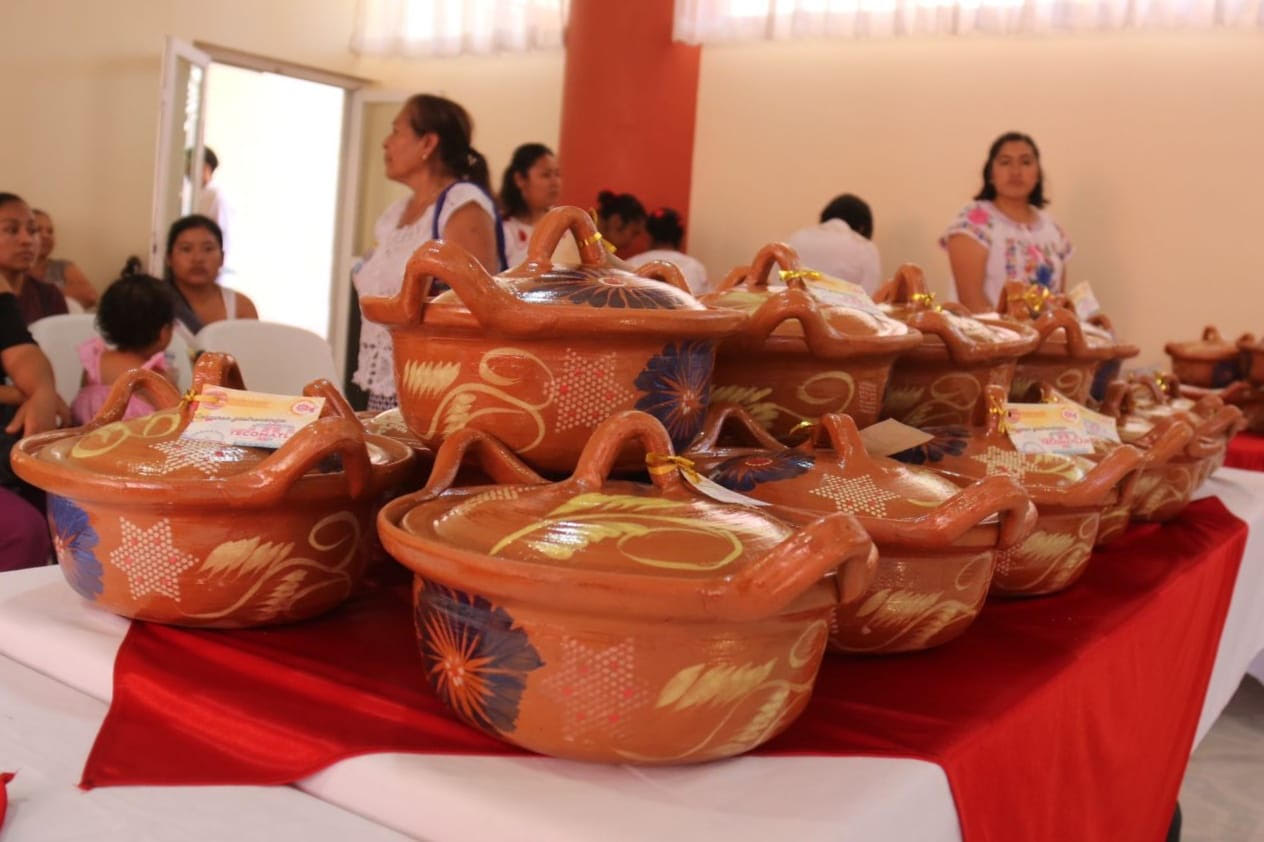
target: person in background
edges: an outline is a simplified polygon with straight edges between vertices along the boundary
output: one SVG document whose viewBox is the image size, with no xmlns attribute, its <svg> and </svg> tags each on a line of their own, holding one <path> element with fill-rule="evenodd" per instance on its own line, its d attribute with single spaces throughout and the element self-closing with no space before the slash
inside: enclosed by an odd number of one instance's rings
<svg viewBox="0 0 1264 842">
<path fill-rule="evenodd" d="M 821 211 L 818 225 L 794 231 L 786 242 L 797 251 L 803 266 L 820 271 L 825 274 L 861 285 L 871 296 L 881 283 L 880 258 L 876 245 L 872 241 L 874 226 L 871 209 L 865 201 L 849 193 L 837 196 Z"/>
<path fill-rule="evenodd" d="M 171 374 L 167 371 L 164 352 L 172 339 L 175 310 L 171 287 L 158 279 L 142 273 L 140 259 L 131 257 L 119 277 L 107 288 L 101 299 L 96 321 L 99 334 L 84 341 L 77 348 L 84 370 L 80 390 L 70 406 L 74 424 L 85 424 L 94 417 L 104 404 L 114 382 L 127 371 L 138 368 L 155 371 L 171 379 Z M 124 418 L 134 418 L 154 412 L 154 407 L 138 395 L 129 402 Z"/>
<path fill-rule="evenodd" d="M 32 210 L 40 235 L 40 243 L 36 259 L 30 273 L 33 277 L 57 287 L 69 299 L 73 299 L 86 309 L 90 309 L 96 305 L 99 296 L 95 288 L 73 261 L 52 258 L 51 253 L 55 247 L 56 241 L 54 224 L 49 213 L 39 209 Z"/>
<path fill-rule="evenodd" d="M 25 201 L 15 194 L 0 191 L 0 277 L 4 280 L 7 291 L 15 295 L 24 323 L 28 325 L 44 317 L 68 312 L 64 294 L 54 286 L 32 277 L 30 271 L 36 260 L 39 248 L 39 230 L 32 211 Z"/>
<path fill-rule="evenodd" d="M 170 226 L 166 246 L 166 279 L 175 294 L 175 317 L 191 339 L 206 324 L 227 319 L 241 318 L 258 319 L 256 306 L 246 295 L 221 286 L 218 280 L 223 260 L 222 233 L 217 223 L 208 217 L 196 214 L 181 218 Z"/>
<path fill-rule="evenodd" d="M 547 146 L 539 143 L 521 144 L 514 152 L 510 164 L 504 171 L 499 198 L 503 219 L 502 223 L 508 267 L 518 266 L 526 257 L 528 244 L 535 225 L 543 215 L 559 201 L 561 186 L 560 168 L 555 155 Z"/>
<path fill-rule="evenodd" d="M 652 260 L 662 260 L 675 264 L 680 270 L 692 294 L 698 296 L 709 291 L 706 267 L 701 262 L 681 251 L 685 230 L 678 212 L 670 208 L 659 208 L 647 215 L 645 227 L 650 239 L 650 249 L 628 259 L 627 263 L 633 267 L 638 267 Z"/>
<path fill-rule="evenodd" d="M 597 196 L 596 219 L 598 230 L 606 241 L 616 248 L 616 255 L 625 259 L 632 254 L 637 240 L 645 236 L 646 211 L 641 202 L 631 194 L 618 194 L 604 189 Z"/>
<path fill-rule="evenodd" d="M 400 290 L 406 264 L 415 250 L 430 239 L 441 239 L 462 246 L 490 272 L 499 272 L 507 266 L 502 227 L 491 195 L 486 160 L 472 145 L 473 124 L 466 110 L 457 103 L 436 95 L 414 94 L 393 120 L 391 133 L 383 140 L 384 162 L 387 177 L 408 187 L 411 194 L 390 205 L 374 224 L 376 245 L 354 270 L 353 281 L 359 296 L 393 296 Z M 354 383 L 369 394 L 368 409 L 379 412 L 397 405 L 391 337 L 385 326 L 365 320 L 361 324 L 360 345 Z"/>
<path fill-rule="evenodd" d="M 214 174 L 219 166 L 218 156 L 210 147 L 203 147 L 203 163 L 200 178 L 201 187 L 197 202 L 197 213 L 215 221 L 220 230 L 223 256 L 221 270 L 225 274 L 231 274 L 233 270 L 232 234 L 234 226 L 233 221 L 234 214 L 232 205 L 219 184 L 215 183 Z"/>
<path fill-rule="evenodd" d="M 1038 148 L 1029 135 L 1010 131 L 997 138 L 990 147 L 982 172 L 983 185 L 972 201 L 961 210 L 939 241 L 948 253 L 958 301 L 977 313 L 1000 308 L 999 296 L 1007 281 L 1041 284 L 1056 293 L 1066 290 L 1066 264 L 1074 249 L 1063 229 L 1043 209 L 1047 203 Z"/>
</svg>

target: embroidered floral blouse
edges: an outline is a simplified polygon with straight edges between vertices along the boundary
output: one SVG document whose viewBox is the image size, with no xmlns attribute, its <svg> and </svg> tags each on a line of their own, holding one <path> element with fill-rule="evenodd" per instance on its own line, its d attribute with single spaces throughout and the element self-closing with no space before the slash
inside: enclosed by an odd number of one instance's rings
<svg viewBox="0 0 1264 842">
<path fill-rule="evenodd" d="M 995 304 L 1006 281 L 1043 284 L 1054 292 L 1061 292 L 1065 265 L 1074 252 L 1073 245 L 1061 227 L 1043 210 L 1033 208 L 1037 220 L 1031 224 L 1020 223 L 1001 213 L 991 201 L 977 200 L 966 205 L 949 226 L 938 242 L 946 249 L 949 238 L 959 234 L 967 236 L 984 246 L 988 251 L 983 290 L 989 301 Z"/>
</svg>

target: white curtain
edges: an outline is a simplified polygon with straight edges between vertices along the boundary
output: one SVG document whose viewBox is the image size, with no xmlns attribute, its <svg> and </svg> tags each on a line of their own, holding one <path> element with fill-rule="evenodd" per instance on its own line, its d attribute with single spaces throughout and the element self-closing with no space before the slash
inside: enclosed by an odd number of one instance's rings
<svg viewBox="0 0 1264 842">
<path fill-rule="evenodd" d="M 1135 28 L 1199 28 L 1217 26 L 1264 27 L 1264 2 L 1260 0 L 675 0 L 674 40 L 695 44 L 764 40 L 881 37 L 928 33 L 963 34 L 973 32 L 1008 33 Z"/>
<path fill-rule="evenodd" d="M 357 0 L 355 28 L 351 45 L 353 51 L 361 55 L 418 57 L 433 56 L 451 56 L 466 53 L 482 54 L 556 48 L 561 46 L 567 0 Z"/>
</svg>

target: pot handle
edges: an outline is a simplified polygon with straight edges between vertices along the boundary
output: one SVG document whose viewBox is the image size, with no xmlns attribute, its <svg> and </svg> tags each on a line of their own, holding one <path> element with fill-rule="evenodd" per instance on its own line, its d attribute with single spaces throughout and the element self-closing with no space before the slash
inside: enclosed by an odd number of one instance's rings
<svg viewBox="0 0 1264 842">
<path fill-rule="evenodd" d="M 102 407 L 94 417 L 81 428 L 85 433 L 123 419 L 131 398 L 138 392 L 144 394 L 157 411 L 181 405 L 181 394 L 174 384 L 161 375 L 151 370 L 136 368 L 126 372 L 114 382 Z"/>
<path fill-rule="evenodd" d="M 839 333 L 824 317 L 817 302 L 802 286 L 803 280 L 793 277 L 788 283 L 789 288 L 779 294 L 769 297 L 751 316 L 747 326 L 738 339 L 744 346 L 761 345 L 779 325 L 786 321 L 795 320 L 800 322 L 809 348 L 820 348 L 847 342 L 847 337 Z M 792 286 L 797 281 L 798 287 Z"/>
<path fill-rule="evenodd" d="M 1189 450 L 1194 450 L 1196 445 L 1209 440 L 1226 439 L 1231 437 L 1245 427 L 1245 419 L 1241 410 L 1235 406 L 1227 405 L 1221 407 L 1217 412 L 1201 424 L 1195 428 L 1195 440 L 1190 443 Z M 1214 450 L 1218 449 L 1224 441 L 1217 441 Z"/>
<path fill-rule="evenodd" d="M 716 579 L 704 585 L 704 600 L 716 606 L 716 614 L 720 619 L 737 622 L 753 621 L 775 615 L 786 608 L 791 602 L 831 572 L 835 573 L 841 603 L 847 603 L 859 598 L 867 589 L 876 572 L 878 556 L 874 543 L 854 515 L 836 512 L 812 521 L 733 576 Z"/>
<path fill-rule="evenodd" d="M 1035 321 L 1033 325 L 1040 337 L 1041 342 L 1045 341 L 1050 335 L 1060 329 L 1064 330 L 1066 337 L 1068 351 L 1074 356 L 1083 356 L 1090 348 L 1085 340 L 1081 324 L 1077 316 L 1070 310 L 1058 307 L 1044 311 Z"/>
<path fill-rule="evenodd" d="M 434 278 L 444 281 L 483 326 L 495 327 L 515 324 L 523 318 L 519 299 L 493 279 L 479 262 L 463 248 L 453 243 L 431 239 L 414 252 L 407 263 L 399 292 L 391 297 L 370 296 L 360 299 L 361 308 L 365 319 L 389 326 L 406 326 L 418 324 L 422 321 Z"/>
<path fill-rule="evenodd" d="M 774 264 L 791 273 L 801 270 L 798 254 L 789 245 L 779 242 L 774 242 L 766 245 L 759 250 L 750 266 L 734 268 L 717 288 L 715 292 L 722 292 L 742 284 L 749 286 L 766 286 L 768 273 Z M 804 289 L 803 277 L 792 275 L 786 281 L 787 287 Z"/>
<path fill-rule="evenodd" d="M 600 234 L 592 217 L 580 208 L 573 206 L 561 206 L 548 211 L 535 226 L 527 250 L 527 262 L 550 264 L 554 252 L 567 231 L 572 234 L 577 245 L 582 265 L 588 267 L 599 267 L 606 264 L 606 250 L 603 245 L 604 238 Z"/>
<path fill-rule="evenodd" d="M 925 308 L 930 306 L 929 290 L 926 284 L 924 271 L 917 264 L 907 263 L 900 266 L 892 277 L 884 283 L 874 294 L 873 300 L 878 303 L 887 303 L 899 305 L 915 304 Z"/>
<path fill-rule="evenodd" d="M 1152 438 L 1153 443 L 1145 449 L 1141 467 L 1152 468 L 1162 466 L 1180 454 L 1193 441 L 1194 429 L 1190 424 L 1177 418 L 1165 418 L 1156 425 L 1146 438 Z"/>
<path fill-rule="evenodd" d="M 757 446 L 768 450 L 779 451 L 784 450 L 786 446 L 770 434 L 739 404 L 728 402 L 722 402 L 711 405 L 699 434 L 689 446 L 689 451 L 710 451 L 716 446 L 720 435 L 726 426 L 731 427 L 735 424 L 745 431 Z"/>
<path fill-rule="evenodd" d="M 814 428 L 813 435 L 805 445 L 810 446 L 823 447 L 828 443 L 829 448 L 834 450 L 843 461 L 849 461 L 854 457 L 859 456 L 867 461 L 871 461 L 860 436 L 858 427 L 850 415 L 839 413 L 828 413 L 821 416 Z"/>
<path fill-rule="evenodd" d="M 192 391 L 196 396 L 204 386 L 218 386 L 231 389 L 245 390 L 246 388 L 240 369 L 235 359 L 229 354 L 224 352 L 206 351 L 199 355 L 192 371 Z"/>
<path fill-rule="evenodd" d="M 1217 328 L 1213 325 L 1209 325 L 1204 328 L 1202 335 L 1202 341 L 1207 342 L 1223 343 L 1223 340 Z"/>
<path fill-rule="evenodd" d="M 357 414 L 334 384 L 325 378 L 320 378 L 309 383 L 302 389 L 302 394 L 307 397 L 322 397 L 326 401 L 321 417 L 333 417 L 344 418 L 358 421 Z"/>
<path fill-rule="evenodd" d="M 547 481 L 523 463 L 499 439 L 481 430 L 465 427 L 446 438 L 435 454 L 432 468 L 428 481 L 421 491 L 423 497 L 437 496 L 452 487 L 464 462 L 472 452 L 477 454 L 480 467 L 498 484 L 531 485 L 543 484 Z"/>
<path fill-rule="evenodd" d="M 654 260 L 647 262 L 636 269 L 635 274 L 642 277 L 660 281 L 692 295 L 684 276 L 676 265 L 664 260 Z"/>
<path fill-rule="evenodd" d="M 574 473 L 567 483 L 576 485 L 585 490 L 596 490 L 604 484 L 625 444 L 632 439 L 638 439 L 644 448 L 653 483 L 662 491 L 678 489 L 682 485 L 670 436 L 661 423 L 653 416 L 639 410 L 624 410 L 607 418 L 596 427 L 580 454 Z"/>
<path fill-rule="evenodd" d="M 1022 487 L 1012 477 L 995 475 L 980 479 L 965 488 L 933 510 L 912 520 L 894 520 L 864 516 L 857 517 L 873 539 L 882 546 L 908 546 L 947 545 L 957 540 L 969 530 L 994 514 L 999 515 L 1001 521 L 996 549 L 1006 549 L 1016 545 L 1027 537 L 1035 526 L 1037 515 L 1036 507 Z"/>
<path fill-rule="evenodd" d="M 1116 336 L 1111 319 L 1105 313 L 1098 313 L 1093 315 L 1086 320 L 1090 324 L 1099 327 L 1107 331 L 1112 337 Z"/>
<path fill-rule="evenodd" d="M 1106 393 L 1099 408 L 1102 414 L 1118 419 L 1133 411 L 1135 404 L 1135 400 L 1132 390 L 1134 384 L 1121 380 L 1113 380 L 1107 386 Z"/>
<path fill-rule="evenodd" d="M 279 449 L 261 462 L 253 470 L 223 480 L 222 486 L 226 500 L 229 504 L 272 505 L 282 501 L 292 485 L 305 475 L 311 468 L 333 453 L 340 453 L 350 499 L 359 500 L 371 491 L 371 471 L 363 427 L 354 419 L 328 417 L 319 419 L 303 427 Z"/>
<path fill-rule="evenodd" d="M 1112 488 L 1122 483 L 1120 503 L 1130 503 L 1132 487 L 1143 458 L 1142 452 L 1131 445 L 1120 445 L 1098 463 L 1078 482 L 1057 492 L 1057 504 L 1069 507 L 1091 507 L 1101 505 Z"/>
</svg>

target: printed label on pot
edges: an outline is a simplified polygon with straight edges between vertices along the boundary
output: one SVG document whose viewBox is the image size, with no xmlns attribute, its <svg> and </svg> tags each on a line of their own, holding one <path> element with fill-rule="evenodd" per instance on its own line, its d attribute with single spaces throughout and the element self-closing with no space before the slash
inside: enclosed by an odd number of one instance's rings
<svg viewBox="0 0 1264 842">
<path fill-rule="evenodd" d="M 1078 406 L 1060 401 L 1052 403 L 1031 404 L 1011 403 L 1007 405 L 1006 423 L 1008 435 L 1015 448 L 1024 453 L 1088 454 L 1094 451 L 1093 443 L 1085 429 Z"/>
<path fill-rule="evenodd" d="M 1089 283 L 1085 281 L 1078 284 L 1070 289 L 1067 294 L 1079 319 L 1086 320 L 1099 313 L 1101 309 Z"/>
<path fill-rule="evenodd" d="M 239 446 L 279 448 L 303 427 L 318 419 L 325 403 L 324 397 L 287 396 L 232 389 L 216 386 L 204 386 L 200 394 L 194 398 L 193 418 L 182 434 L 182 438 L 201 441 L 210 441 Z"/>
</svg>

